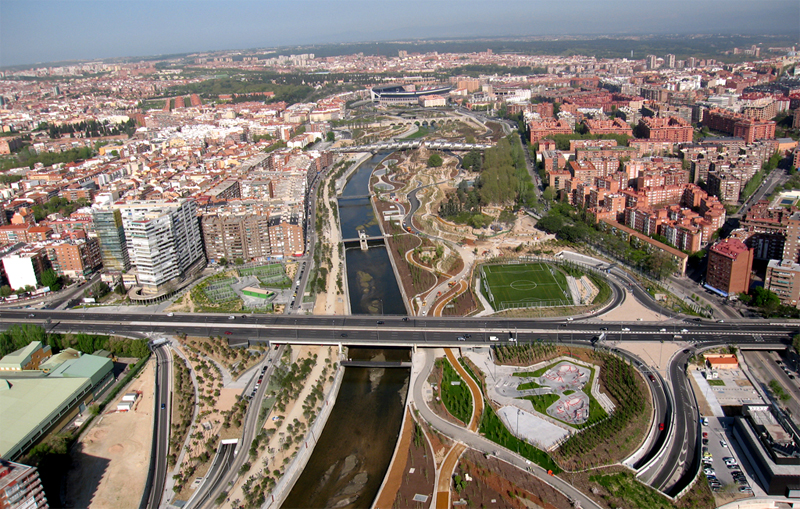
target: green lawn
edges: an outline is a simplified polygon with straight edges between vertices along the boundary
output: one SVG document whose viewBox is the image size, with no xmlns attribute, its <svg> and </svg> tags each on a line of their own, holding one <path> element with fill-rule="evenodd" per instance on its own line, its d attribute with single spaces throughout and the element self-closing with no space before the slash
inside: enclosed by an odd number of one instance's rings
<svg viewBox="0 0 800 509">
<path fill-rule="evenodd" d="M 523 391 L 522 390 L 534 389 L 543 387 L 543 386 L 535 382 L 526 382 L 528 383 L 523 383 L 519 385 L 518 384 L 517 390 Z"/>
<path fill-rule="evenodd" d="M 559 399 L 559 396 L 556 394 L 545 394 L 541 395 L 525 396 L 519 399 L 525 399 L 531 401 L 533 406 L 536 411 L 543 414 L 548 415 L 546 411 L 551 405 Z"/>
<path fill-rule="evenodd" d="M 486 265 L 482 267 L 484 293 L 496 309 L 503 309 L 504 305 L 512 307 L 516 305 L 540 305 L 544 306 L 573 305 L 572 299 L 569 294 L 565 274 L 557 267 L 550 264 L 539 262 L 535 263 L 504 265 Z"/>
<path fill-rule="evenodd" d="M 442 400 L 449 413 L 464 423 L 468 424 L 472 414 L 472 396 L 466 383 L 458 374 L 448 361 L 442 361 L 443 373 L 441 387 L 441 396 Z M 453 382 L 457 383 L 454 386 Z"/>
<path fill-rule="evenodd" d="M 608 501 L 612 508 L 618 506 L 624 501 L 626 507 L 648 508 L 657 509 L 674 507 L 674 505 L 665 497 L 655 490 L 637 480 L 631 473 L 621 473 L 605 475 L 596 475 L 590 476 L 589 481 L 598 483 L 610 492 L 612 498 Z"/>
<path fill-rule="evenodd" d="M 725 386 L 725 384 L 723 380 L 716 379 L 712 379 L 707 381 L 709 385 L 714 386 Z"/>
</svg>

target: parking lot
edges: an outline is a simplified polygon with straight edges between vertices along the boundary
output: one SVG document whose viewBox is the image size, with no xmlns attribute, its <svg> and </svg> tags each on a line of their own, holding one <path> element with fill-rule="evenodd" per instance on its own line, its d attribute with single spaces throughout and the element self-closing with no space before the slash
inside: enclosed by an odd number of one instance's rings
<svg viewBox="0 0 800 509">
<path fill-rule="evenodd" d="M 719 482 L 719 495 L 726 494 L 738 497 L 750 496 L 752 494 L 740 492 L 740 486 L 749 486 L 755 496 L 766 496 L 765 492 L 761 489 L 755 481 L 755 473 L 743 453 L 742 449 L 733 436 L 732 430 L 733 418 L 727 417 L 708 417 L 708 426 L 702 426 L 703 438 L 704 445 L 702 450 L 711 454 L 711 460 L 710 465 L 704 465 L 705 470 L 710 466 L 715 471 L 712 476 L 707 475 L 711 480 L 714 476 Z M 746 484 L 737 483 L 732 476 L 732 472 L 742 472 L 746 480 Z M 729 469 L 722 458 L 733 458 L 738 466 Z"/>
<path fill-rule="evenodd" d="M 709 404 L 715 416 L 720 417 L 725 416 L 721 407 L 740 406 L 744 404 L 761 404 L 762 401 L 758 393 L 741 369 L 724 369 L 716 370 L 714 376 L 711 369 L 691 371 L 701 392 Z"/>
</svg>

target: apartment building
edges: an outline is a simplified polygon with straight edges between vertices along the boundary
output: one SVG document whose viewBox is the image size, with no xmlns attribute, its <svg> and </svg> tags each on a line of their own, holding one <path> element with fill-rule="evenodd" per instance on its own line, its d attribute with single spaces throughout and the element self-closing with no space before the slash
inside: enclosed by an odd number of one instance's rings
<svg viewBox="0 0 800 509">
<path fill-rule="evenodd" d="M 43 248 L 24 245 L 22 247 L 6 255 L 2 259 L 3 266 L 10 287 L 15 290 L 27 287 L 37 288 L 41 282 L 41 275 L 48 266 L 45 250 Z"/>
<path fill-rule="evenodd" d="M 37 468 L 0 459 L 0 508 L 7 509 L 25 508 L 48 509 L 49 507 L 41 480 Z"/>
<path fill-rule="evenodd" d="M 136 267 L 138 282 L 144 294 L 154 294 L 161 290 L 164 285 L 185 275 L 188 268 L 203 258 L 202 241 L 195 201 L 183 199 L 176 201 L 138 201 L 114 206 L 120 212 L 132 265 Z"/>
<path fill-rule="evenodd" d="M 75 278 L 86 279 L 102 267 L 102 257 L 98 238 L 91 238 L 53 241 L 43 244 L 52 267 L 57 274 Z"/>
<path fill-rule="evenodd" d="M 268 259 L 272 253 L 270 246 L 269 225 L 269 218 L 265 215 L 247 214 L 231 215 L 222 213 L 205 215 L 201 218 L 201 228 L 208 261 L 218 262 L 222 257 L 232 261 L 240 258 L 246 261 L 262 261 Z"/>
<path fill-rule="evenodd" d="M 768 261 L 766 276 L 764 282 L 764 287 L 777 295 L 783 304 L 797 307 L 800 302 L 800 264 L 790 260 L 781 260 L 773 259 Z"/>
<path fill-rule="evenodd" d="M 737 239 L 727 239 L 713 245 L 709 250 L 709 254 L 705 285 L 726 296 L 738 293 L 745 293 L 749 291 L 753 256 L 753 252 L 744 243 Z"/>
<path fill-rule="evenodd" d="M 650 140 L 661 141 L 672 143 L 688 143 L 692 141 L 693 137 L 693 129 L 690 123 L 680 117 L 671 116 L 667 118 L 649 117 L 642 118 L 639 122 L 640 129 L 642 130 L 644 137 Z"/>
<path fill-rule="evenodd" d="M 702 123 L 711 129 L 727 133 L 742 139 L 747 143 L 752 143 L 758 140 L 775 138 L 775 134 L 776 122 L 769 120 L 759 120 L 747 117 L 730 111 L 713 108 L 714 109 L 705 110 Z"/>
</svg>

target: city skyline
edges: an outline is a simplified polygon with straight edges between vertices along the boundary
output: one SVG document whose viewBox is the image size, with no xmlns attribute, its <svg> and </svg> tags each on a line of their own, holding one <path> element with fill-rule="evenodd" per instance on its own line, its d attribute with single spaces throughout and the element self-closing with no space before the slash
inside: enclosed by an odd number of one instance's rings
<svg viewBox="0 0 800 509">
<path fill-rule="evenodd" d="M 527 37 L 539 35 L 618 35 L 695 33 L 718 34 L 799 34 L 800 4 L 790 0 L 771 0 L 767 2 L 717 1 L 660 3 L 648 0 L 630 5 L 619 0 L 600 2 L 573 0 L 556 4 L 513 0 L 487 8 L 485 3 L 469 0 L 455 5 L 449 1 L 389 3 L 378 6 L 359 0 L 344 0 L 337 2 L 310 1 L 290 4 L 269 1 L 257 2 L 247 0 L 228 2 L 209 0 L 198 2 L 141 0 L 129 2 L 67 1 L 61 2 L 4 0 L 0 4 L 0 66 L 26 65 L 35 63 L 227 50 L 294 45 L 389 41 L 402 39 L 492 37 Z"/>
</svg>

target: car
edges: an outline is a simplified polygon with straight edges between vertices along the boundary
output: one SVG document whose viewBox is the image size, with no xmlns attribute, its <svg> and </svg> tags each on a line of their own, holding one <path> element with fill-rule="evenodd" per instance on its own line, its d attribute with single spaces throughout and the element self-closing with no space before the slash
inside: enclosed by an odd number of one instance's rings
<svg viewBox="0 0 800 509">
<path fill-rule="evenodd" d="M 173 314 L 175 313 L 171 312 L 167 314 L 168 317 L 172 317 L 175 315 Z"/>
<path fill-rule="evenodd" d="M 115 334 L 115 330 L 110 330 L 109 333 L 111 334 Z"/>
<path fill-rule="evenodd" d="M 161 403 L 161 408 L 162 410 L 166 409 L 166 405 L 165 403 Z"/>
<path fill-rule="evenodd" d="M 36 316 L 32 313 L 30 314 L 28 314 L 27 317 L 29 318 L 33 318 Z"/>
<path fill-rule="evenodd" d="M 232 335 L 232 332 L 230 331 L 225 331 L 224 334 L 227 335 Z"/>
<path fill-rule="evenodd" d="M 721 446 L 727 449 L 728 445 L 725 440 L 720 440 L 720 446 Z"/>
<path fill-rule="evenodd" d="M 659 429 L 660 431 L 664 431 L 665 428 L 664 423 L 660 423 L 659 425 Z"/>
<path fill-rule="evenodd" d="M 655 383 L 656 381 L 656 380 L 653 374 L 650 374 L 648 375 L 651 382 Z"/>
<path fill-rule="evenodd" d="M 598 330 L 603 331 L 607 331 L 609 330 L 608 327 L 602 327 Z"/>
<path fill-rule="evenodd" d="M 796 379 L 794 378 L 796 377 L 792 374 L 788 374 L 788 378 L 792 380 Z"/>
<path fill-rule="evenodd" d="M 346 333 L 341 333 L 341 335 L 340 336 L 344 338 L 348 337 L 348 334 Z"/>
<path fill-rule="evenodd" d="M 459 341 L 464 341 L 467 339 L 463 336 L 460 336 L 456 339 Z"/>
<path fill-rule="evenodd" d="M 660 332 L 666 332 L 667 330 L 666 328 L 662 328 L 661 327 Z"/>
<path fill-rule="evenodd" d="M 234 315 L 231 315 L 227 318 L 230 320 L 234 320 L 235 318 L 235 316 Z"/>
<path fill-rule="evenodd" d="M 782 361 L 778 359 L 775 360 L 776 364 L 781 365 L 782 363 Z"/>
<path fill-rule="evenodd" d="M 720 319 L 715 322 L 717 323 L 724 323 L 724 320 Z"/>
<path fill-rule="evenodd" d="M 566 320 L 568 321 L 572 321 L 574 320 L 573 317 L 567 317 Z"/>
<path fill-rule="evenodd" d="M 708 434 L 707 432 L 703 432 L 702 434 L 703 438 L 708 438 Z"/>
<path fill-rule="evenodd" d="M 379 325 L 385 324 L 384 323 L 384 321 L 382 320 L 377 320 L 376 324 L 377 323 Z"/>
<path fill-rule="evenodd" d="M 683 333 L 687 333 L 689 332 L 688 329 L 684 329 L 686 328 L 680 330 L 682 331 L 679 332 Z"/>
<path fill-rule="evenodd" d="M 704 445 L 708 445 L 709 441 L 709 440 L 704 438 L 703 440 L 702 438 L 702 444 Z"/>
<path fill-rule="evenodd" d="M 467 338 L 471 338 L 471 334 L 467 333 L 463 335 L 465 336 L 463 337 Z"/>
<path fill-rule="evenodd" d="M 403 316 L 402 321 L 405 322 L 409 321 L 409 318 L 408 317 L 404 317 Z"/>
</svg>

